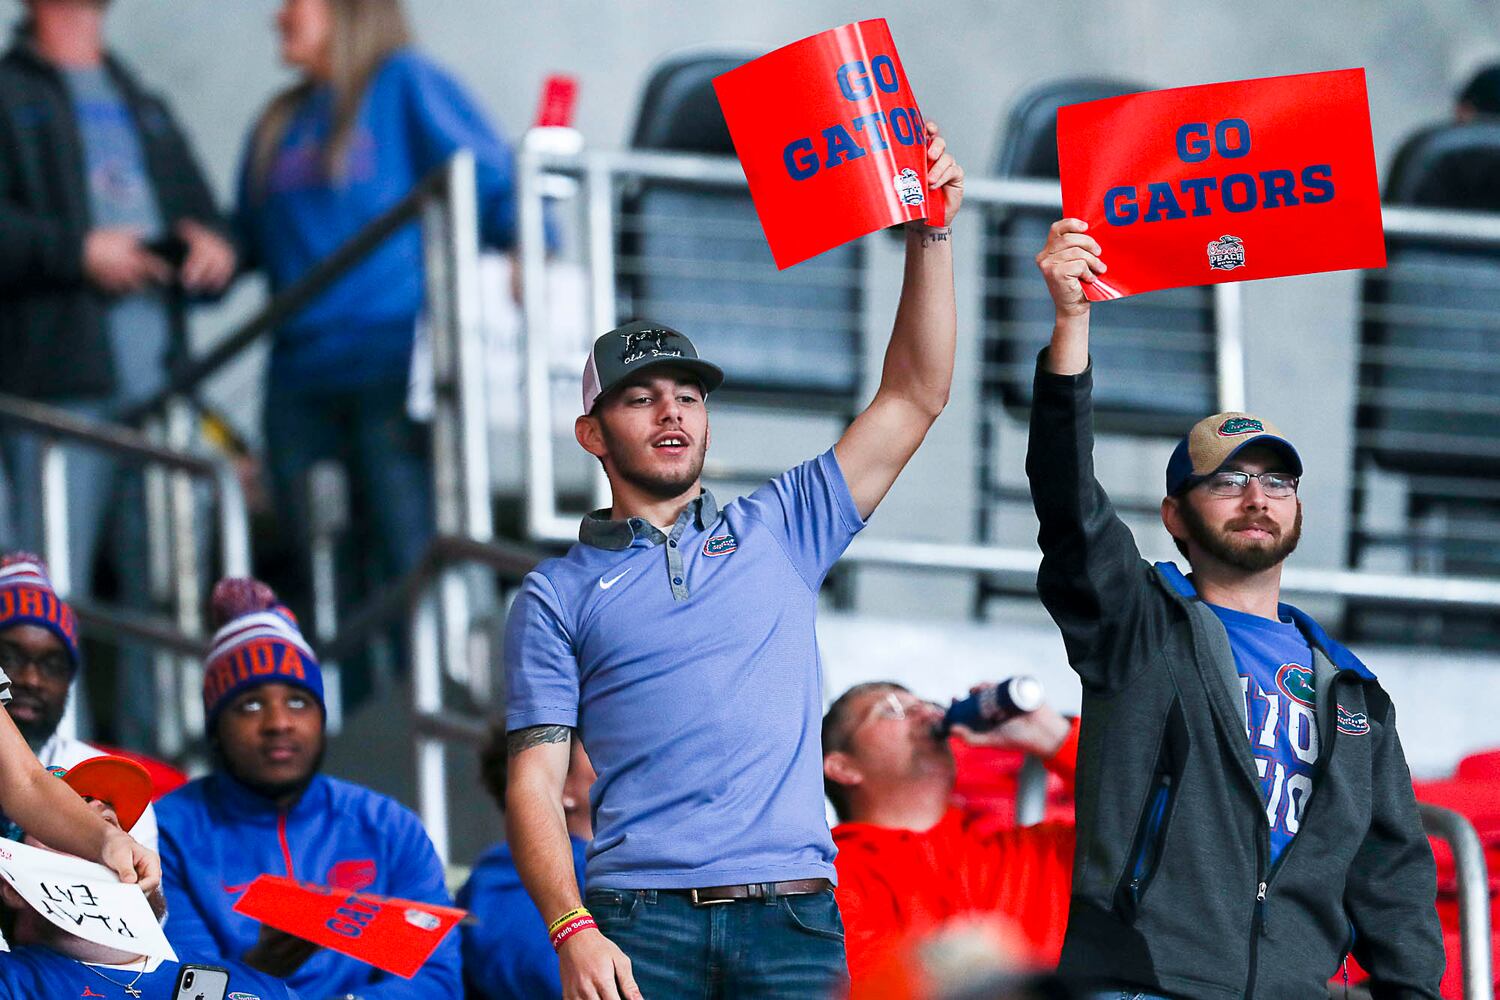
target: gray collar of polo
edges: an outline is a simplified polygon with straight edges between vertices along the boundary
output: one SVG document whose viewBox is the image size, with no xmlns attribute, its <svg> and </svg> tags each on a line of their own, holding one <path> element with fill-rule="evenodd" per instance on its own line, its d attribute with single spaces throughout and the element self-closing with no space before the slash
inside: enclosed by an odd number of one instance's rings
<svg viewBox="0 0 1500 1000">
<path fill-rule="evenodd" d="M 601 509 L 585 515 L 580 524 L 579 539 L 584 544 L 607 550 L 621 551 L 629 548 L 636 538 L 644 537 L 654 544 L 662 544 L 668 536 L 642 518 L 609 519 L 609 509 Z M 718 520 L 719 507 L 711 491 L 704 488 L 698 497 L 690 502 L 679 517 L 679 524 L 690 512 L 694 513 L 698 529 L 706 529 Z"/>
</svg>

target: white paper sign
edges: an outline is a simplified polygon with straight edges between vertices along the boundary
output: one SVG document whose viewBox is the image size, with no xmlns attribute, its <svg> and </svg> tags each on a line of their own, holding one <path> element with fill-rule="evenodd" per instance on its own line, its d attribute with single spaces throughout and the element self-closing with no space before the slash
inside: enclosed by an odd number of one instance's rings
<svg viewBox="0 0 1500 1000">
<path fill-rule="evenodd" d="M 137 886 L 119 882 L 113 873 L 101 865 L 8 840 L 0 842 L 0 874 L 32 908 L 54 925 L 82 939 L 131 953 L 177 962 L 178 957 L 162 931 L 144 895 Z"/>
</svg>

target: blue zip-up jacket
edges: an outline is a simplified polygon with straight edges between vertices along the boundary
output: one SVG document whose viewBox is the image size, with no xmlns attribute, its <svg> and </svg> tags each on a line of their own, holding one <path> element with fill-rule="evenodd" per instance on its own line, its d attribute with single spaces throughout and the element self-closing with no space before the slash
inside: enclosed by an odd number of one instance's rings
<svg viewBox="0 0 1500 1000">
<path fill-rule="evenodd" d="M 332 126 L 332 92 L 318 87 L 294 114 L 262 187 L 252 175 L 253 135 L 241 167 L 237 222 L 247 266 L 263 268 L 275 293 L 296 282 L 371 221 L 401 201 L 420 180 L 463 147 L 475 155 L 481 240 L 503 250 L 515 244 L 517 218 L 512 152 L 462 87 L 438 66 L 412 50 L 400 50 L 389 57 L 368 84 L 339 179 L 327 179 L 321 154 Z M 416 320 L 425 302 L 420 228 L 414 223 L 398 231 L 299 314 L 275 330 L 271 376 L 290 386 L 364 385 L 406 378 Z"/>
<path fill-rule="evenodd" d="M 460 927 L 465 981 L 474 1000 L 545 1000 L 562 996 L 558 958 L 550 943 L 546 923 L 522 884 L 509 845 L 502 843 L 493 846 L 478 859 L 468 880 L 458 893 L 458 906 L 470 910 L 475 922 Z M 586 840 L 570 835 L 575 873 L 580 889 L 584 888 Z"/>
<path fill-rule="evenodd" d="M 172 793 L 157 803 L 164 883 L 171 910 L 165 931 L 180 954 L 238 961 L 257 940 L 260 923 L 233 912 L 232 907 L 249 884 L 260 874 L 286 876 L 312 883 L 451 906 L 440 861 L 418 817 L 392 799 L 355 784 L 318 774 L 293 808 L 285 812 L 220 770 Z M 461 1000 L 462 992 L 458 935 L 450 934 L 412 980 L 404 980 L 323 948 L 286 980 L 306 1000 L 353 994 L 365 1000 Z"/>
<path fill-rule="evenodd" d="M 179 1000 L 175 987 L 182 965 L 164 961 L 148 973 L 140 965 L 133 969 L 106 968 L 96 971 L 79 961 L 43 947 L 24 947 L 0 957 L 0 1000 L 49 1000 L 53 998 L 101 998 L 105 1000 L 134 996 L 146 1000 Z M 299 1000 L 298 994 L 279 980 L 236 963 L 229 965 L 229 997 L 254 998 L 258 1000 Z M 186 964 L 204 964 L 201 960 L 182 955 Z"/>
</svg>

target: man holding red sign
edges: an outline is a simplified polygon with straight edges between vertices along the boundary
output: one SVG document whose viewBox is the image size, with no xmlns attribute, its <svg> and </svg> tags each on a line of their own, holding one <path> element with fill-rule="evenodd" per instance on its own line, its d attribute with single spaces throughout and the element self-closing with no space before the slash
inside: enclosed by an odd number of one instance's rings
<svg viewBox="0 0 1500 1000">
<path fill-rule="evenodd" d="M 1295 446 L 1269 424 L 1247 413 L 1222 413 L 1204 419 L 1180 442 L 1167 467 L 1162 520 L 1192 568 L 1187 577 L 1172 563 L 1146 564 L 1094 475 L 1088 288 L 1109 274 L 1091 225 L 1071 217 L 1054 224 L 1038 260 L 1057 311 L 1050 345 L 1038 360 L 1027 464 L 1043 555 L 1037 589 L 1061 631 L 1084 694 L 1076 786 L 1078 827 L 1073 894 L 1061 971 L 1139 997 L 1327 998 L 1326 985 L 1350 950 L 1371 974 L 1374 996 L 1437 999 L 1445 959 L 1435 907 L 1435 864 L 1421 824 L 1389 697 L 1368 669 L 1304 613 L 1280 601 L 1281 566 L 1297 545 L 1303 518 L 1296 491 L 1304 468 Z"/>
<path fill-rule="evenodd" d="M 946 403 L 952 381 L 956 325 L 950 228 L 908 225 L 904 284 L 879 390 L 833 448 L 721 508 L 700 480 L 710 433 L 705 398 L 725 377 L 682 334 L 656 323 L 636 321 L 598 338 L 585 371 L 578 441 L 605 467 L 613 504 L 584 518 L 578 545 L 528 574 L 510 612 L 506 637 L 509 843 L 525 886 L 549 925 L 566 1000 L 692 997 L 824 999 L 847 983 L 842 924 L 832 890 L 834 848 L 825 817 L 820 752 L 821 672 L 814 630 L 821 582 L 915 452 Z M 591 798 L 595 822 L 586 865 L 587 901 L 580 896 L 561 804 L 575 729 L 599 774 Z M 963 175 L 929 122 L 925 185 L 946 195 L 946 224 L 960 207 Z"/>
</svg>

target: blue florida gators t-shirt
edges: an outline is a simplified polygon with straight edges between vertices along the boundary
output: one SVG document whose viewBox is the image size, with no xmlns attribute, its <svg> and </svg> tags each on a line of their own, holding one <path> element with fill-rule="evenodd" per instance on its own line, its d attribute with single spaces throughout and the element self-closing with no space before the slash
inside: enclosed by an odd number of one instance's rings
<svg viewBox="0 0 1500 1000">
<path fill-rule="evenodd" d="M 1262 787 L 1270 829 L 1271 860 L 1273 865 L 1296 833 L 1312 789 L 1313 776 L 1320 749 L 1315 709 L 1316 699 L 1311 646 L 1293 622 L 1273 620 L 1209 604 L 1225 626 L 1246 699 L 1248 734 Z"/>
<path fill-rule="evenodd" d="M 527 575 L 509 616 L 505 647 L 508 730 L 545 725 L 575 726 L 599 776 L 591 794 L 595 833 L 585 865 L 588 889 L 676 889 L 835 876 L 833 846 L 824 811 L 821 747 L 822 683 L 815 628 L 819 588 L 826 574 L 863 524 L 832 449 L 720 508 L 707 490 L 687 506 L 667 534 L 639 519 L 612 521 L 591 514 L 580 530 L 581 543 Z"/>
</svg>

